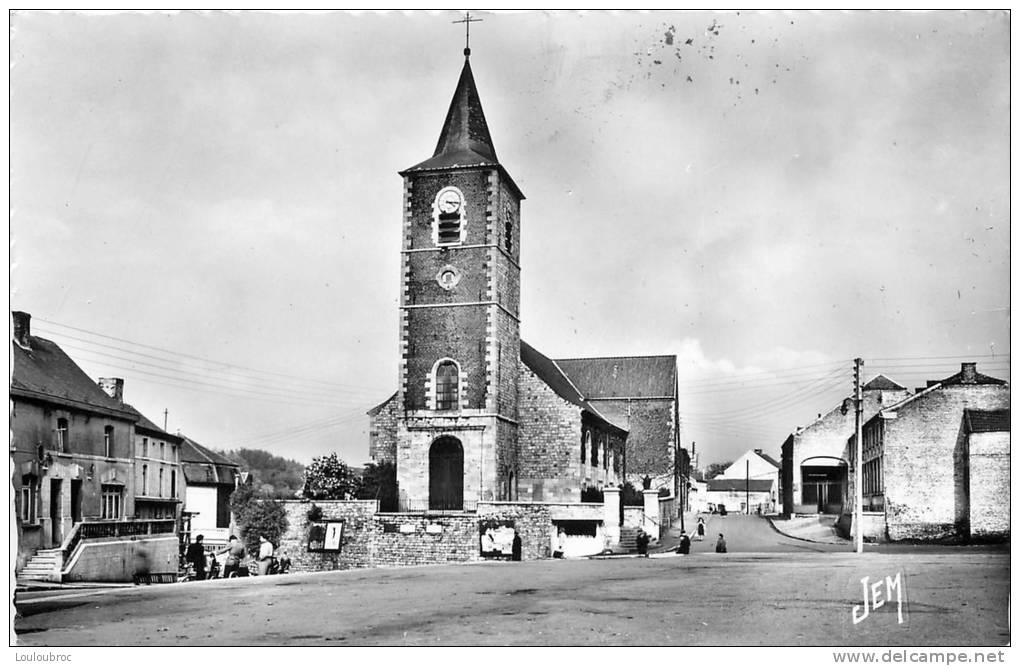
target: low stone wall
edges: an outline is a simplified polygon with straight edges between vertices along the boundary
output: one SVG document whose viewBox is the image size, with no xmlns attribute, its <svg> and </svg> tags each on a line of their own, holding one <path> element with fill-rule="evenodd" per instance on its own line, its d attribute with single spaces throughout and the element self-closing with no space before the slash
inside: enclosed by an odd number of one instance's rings
<svg viewBox="0 0 1020 666">
<path fill-rule="evenodd" d="M 511 522 L 521 539 L 521 553 L 524 561 L 551 557 L 555 536 L 554 519 L 603 521 L 604 505 L 518 502 L 478 502 L 477 513 L 432 514 L 424 513 L 376 513 L 376 501 L 347 501 L 283 501 L 290 526 L 280 545 L 291 559 L 293 572 L 385 566 L 405 566 L 482 560 L 481 549 L 481 527 L 490 521 Z M 308 552 L 309 521 L 308 513 L 314 503 L 321 511 L 320 521 L 343 520 L 344 528 L 340 553 Z"/>
<path fill-rule="evenodd" d="M 162 536 L 127 538 L 91 539 L 83 540 L 62 579 L 66 582 L 86 581 L 95 582 L 130 582 L 135 572 L 137 553 L 143 550 L 148 561 L 150 573 L 177 573 L 179 561 L 179 541 L 176 533 Z"/>
<path fill-rule="evenodd" d="M 415 514 L 376 514 L 373 519 L 375 529 L 372 535 L 372 557 L 369 566 L 402 566 L 471 561 L 481 559 L 480 550 L 478 519 L 474 514 L 427 515 Z"/>
</svg>

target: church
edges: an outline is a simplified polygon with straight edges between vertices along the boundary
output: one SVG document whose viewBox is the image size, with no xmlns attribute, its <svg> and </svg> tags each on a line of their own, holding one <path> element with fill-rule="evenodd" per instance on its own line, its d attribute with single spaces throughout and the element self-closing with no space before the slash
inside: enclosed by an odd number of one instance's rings
<svg viewBox="0 0 1020 666">
<path fill-rule="evenodd" d="M 375 462 L 395 462 L 401 511 L 471 510 L 478 501 L 599 502 L 601 488 L 647 478 L 676 495 L 681 455 L 675 356 L 581 358 L 553 360 L 521 340 L 520 264 L 523 193 L 497 157 L 470 66 L 470 48 L 464 48 L 465 61 L 433 157 L 401 171 L 403 187 L 398 391 L 370 412 L 370 455 Z"/>
</svg>

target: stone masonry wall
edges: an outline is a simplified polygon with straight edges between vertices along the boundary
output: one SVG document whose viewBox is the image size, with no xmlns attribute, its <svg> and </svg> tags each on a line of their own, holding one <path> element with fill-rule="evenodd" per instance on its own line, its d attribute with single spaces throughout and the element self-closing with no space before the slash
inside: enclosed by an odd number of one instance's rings
<svg viewBox="0 0 1020 666">
<path fill-rule="evenodd" d="M 626 474 L 628 479 L 639 480 L 647 475 L 657 481 L 656 486 L 661 485 L 673 489 L 672 476 L 675 463 L 675 448 L 676 426 L 673 400 L 607 400 L 599 399 L 592 404 L 609 420 L 629 430 L 626 442 Z"/>
<path fill-rule="evenodd" d="M 480 546 L 481 525 L 492 520 L 512 522 L 522 541 L 522 560 L 542 559 L 550 556 L 554 530 L 551 513 L 563 507 L 543 503 L 479 502 L 477 513 L 429 514 L 376 513 L 376 502 L 363 500 L 314 502 L 283 501 L 290 526 L 280 545 L 292 559 L 292 571 L 322 571 L 381 566 L 406 566 L 482 560 Z M 322 521 L 341 520 L 345 523 L 340 554 L 308 552 L 308 512 L 314 503 L 322 510 Z M 586 512 L 601 515 L 600 505 L 583 505 Z"/>
<path fill-rule="evenodd" d="M 380 410 L 370 417 L 369 434 L 369 450 L 371 459 L 378 463 L 387 462 L 396 463 L 398 420 L 402 413 L 400 402 L 396 395 L 382 406 Z"/>
<path fill-rule="evenodd" d="M 1005 386 L 981 385 L 961 385 L 944 387 L 926 394 L 896 410 L 896 418 L 884 418 L 883 459 L 886 519 L 890 539 L 933 539 L 963 535 L 970 512 L 963 479 L 965 472 L 960 453 L 967 444 L 962 422 L 964 408 L 992 410 L 1009 408 L 1009 389 Z"/>
<path fill-rule="evenodd" d="M 582 429 L 580 409 L 561 398 L 522 363 L 520 370 L 519 395 L 519 498 L 537 501 L 578 501 L 580 497 L 579 461 Z"/>
</svg>

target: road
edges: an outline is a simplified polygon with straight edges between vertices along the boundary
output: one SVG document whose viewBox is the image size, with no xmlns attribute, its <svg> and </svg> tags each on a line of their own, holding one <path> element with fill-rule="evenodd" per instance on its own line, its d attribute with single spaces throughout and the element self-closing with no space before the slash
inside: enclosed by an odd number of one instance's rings
<svg viewBox="0 0 1020 666">
<path fill-rule="evenodd" d="M 18 594 L 17 599 L 19 645 L 53 646 L 100 645 L 828 645 L 1005 645 L 1008 641 L 1009 552 L 1002 548 L 928 547 L 864 553 L 795 551 L 781 539 L 786 551 L 743 553 L 733 551 L 752 540 L 775 541 L 752 522 L 724 519 L 732 551 L 722 556 L 709 551 L 711 540 L 698 544 L 691 556 L 485 563 L 392 569 L 355 570 L 132 588 Z M 903 622 L 899 623 L 895 603 L 888 603 L 855 625 L 852 608 L 862 602 L 861 577 L 874 581 L 898 575 L 903 583 Z"/>
<path fill-rule="evenodd" d="M 703 515 L 706 521 L 706 535 L 704 541 L 692 541 L 692 554 L 703 553 L 714 553 L 716 542 L 720 533 L 724 534 L 729 553 L 824 552 L 845 552 L 849 550 L 849 546 L 815 543 L 789 537 L 775 530 L 766 519 L 751 515 L 730 514 L 726 516 L 714 515 Z M 693 535 L 696 530 L 696 520 L 687 519 L 685 526 L 687 533 Z M 678 532 L 675 528 L 668 539 L 663 542 L 671 547 L 676 541 Z"/>
</svg>

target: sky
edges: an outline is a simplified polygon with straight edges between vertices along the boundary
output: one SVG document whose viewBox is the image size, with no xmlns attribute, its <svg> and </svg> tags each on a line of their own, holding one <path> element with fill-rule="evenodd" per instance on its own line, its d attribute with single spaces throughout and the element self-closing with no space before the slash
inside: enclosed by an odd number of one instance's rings
<svg viewBox="0 0 1020 666">
<path fill-rule="evenodd" d="M 480 13 L 471 30 L 471 64 L 498 158 L 527 196 L 521 211 L 522 337 L 550 357 L 676 354 L 683 442 L 705 466 L 759 447 L 776 456 L 786 435 L 838 404 L 852 389 L 852 358 L 864 358 L 866 379 L 881 372 L 910 388 L 952 374 L 968 359 L 989 375 L 1009 377 L 1009 16 L 1002 12 L 550 12 Z M 33 314 L 33 333 L 58 342 L 91 377 L 124 377 L 126 399 L 154 421 L 215 449 L 260 448 L 303 462 L 335 451 L 353 465 L 368 461 L 368 410 L 396 391 L 402 170 L 431 156 L 463 63 L 464 30 L 457 13 L 13 13 L 11 20 L 10 122 L 11 308 Z"/>
</svg>

